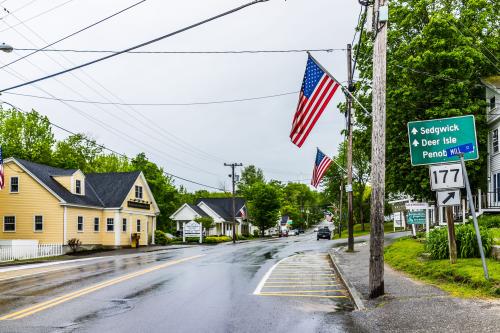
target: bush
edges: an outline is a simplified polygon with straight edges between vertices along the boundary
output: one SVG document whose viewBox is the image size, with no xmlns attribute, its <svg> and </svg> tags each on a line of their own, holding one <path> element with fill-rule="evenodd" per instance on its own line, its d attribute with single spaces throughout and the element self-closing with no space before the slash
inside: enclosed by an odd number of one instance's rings
<svg viewBox="0 0 500 333">
<path fill-rule="evenodd" d="M 254 230 L 253 232 L 253 236 L 257 238 L 258 236 L 259 238 L 260 234 L 259 230 Z"/>
<path fill-rule="evenodd" d="M 475 232 L 473 225 L 469 224 L 467 225 L 460 225 L 455 227 L 456 236 L 457 254 L 459 258 L 469 258 L 480 257 L 479 249 Z M 426 251 L 429 252 L 432 259 L 444 259 L 449 258 L 448 231 L 447 228 L 439 228 L 431 231 L 425 246 Z M 486 257 L 490 255 L 493 242 L 493 238 L 491 233 L 488 229 L 481 227 L 480 230 L 481 240 Z"/>
<path fill-rule="evenodd" d="M 160 245 L 166 245 L 169 243 L 169 239 L 167 238 L 165 233 L 163 231 L 159 230 L 155 230 L 155 244 Z"/>
<path fill-rule="evenodd" d="M 82 243 L 79 239 L 75 238 L 73 238 L 68 240 L 68 245 L 71 249 L 73 253 L 77 252 L 78 248 L 80 247 Z"/>
<path fill-rule="evenodd" d="M 227 236 L 209 236 L 205 238 L 203 242 L 207 244 L 217 244 L 219 243 L 232 241 L 232 238 Z"/>
<path fill-rule="evenodd" d="M 483 215 L 477 219 L 480 226 L 482 226 L 486 228 L 500 228 L 500 215 Z"/>
</svg>

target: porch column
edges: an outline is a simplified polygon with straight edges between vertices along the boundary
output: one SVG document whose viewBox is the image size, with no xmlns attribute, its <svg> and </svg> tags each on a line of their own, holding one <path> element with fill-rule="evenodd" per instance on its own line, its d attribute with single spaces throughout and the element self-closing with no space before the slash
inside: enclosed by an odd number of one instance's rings
<svg viewBox="0 0 500 333">
<path fill-rule="evenodd" d="M 121 244 L 121 237 L 120 233 L 121 229 L 120 222 L 120 214 L 118 210 L 116 213 L 115 211 L 114 222 L 114 229 L 115 243 L 114 241 L 115 246 L 120 246 Z"/>
<path fill-rule="evenodd" d="M 482 214 L 482 194 L 481 189 L 478 189 L 478 211 L 479 215 Z"/>
<path fill-rule="evenodd" d="M 466 203 L 465 199 L 462 199 L 462 214 L 463 224 L 467 223 L 466 222 Z"/>
<path fill-rule="evenodd" d="M 155 245 L 155 239 L 156 223 L 156 216 L 151 217 L 153 218 L 153 225 L 152 240 L 152 245 Z"/>
</svg>

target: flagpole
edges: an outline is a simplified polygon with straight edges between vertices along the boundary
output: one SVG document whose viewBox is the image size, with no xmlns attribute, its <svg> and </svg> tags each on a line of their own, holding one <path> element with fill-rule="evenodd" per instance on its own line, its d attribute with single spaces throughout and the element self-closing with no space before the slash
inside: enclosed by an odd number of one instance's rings
<svg viewBox="0 0 500 333">
<path fill-rule="evenodd" d="M 329 76 L 342 87 L 342 90 L 346 93 L 358 104 L 359 104 L 362 109 L 367 113 L 369 113 L 367 109 L 362 105 L 356 97 L 352 95 L 350 91 L 341 83 L 325 68 L 307 51 L 307 53 L 315 63 L 318 67 L 319 67 Z"/>
</svg>

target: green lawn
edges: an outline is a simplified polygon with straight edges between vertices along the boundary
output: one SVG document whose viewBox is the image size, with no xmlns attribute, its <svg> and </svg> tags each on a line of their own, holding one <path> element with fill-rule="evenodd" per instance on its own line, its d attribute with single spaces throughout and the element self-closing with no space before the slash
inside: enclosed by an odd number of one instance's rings
<svg viewBox="0 0 500 333">
<path fill-rule="evenodd" d="M 489 270 L 490 280 L 485 281 L 481 261 L 479 258 L 467 259 L 458 259 L 457 264 L 451 265 L 448 260 L 436 260 L 424 259 L 420 256 L 424 251 L 424 245 L 421 241 L 408 238 L 402 238 L 385 248 L 385 261 L 394 268 L 426 282 L 433 284 L 450 293 L 455 296 L 464 297 L 495 298 L 500 298 L 500 262 L 493 259 L 487 259 L 487 265 Z"/>
<path fill-rule="evenodd" d="M 355 224 L 354 227 L 354 237 L 362 236 L 364 235 L 368 235 L 370 232 L 370 225 L 369 220 L 364 226 L 364 231 L 361 230 L 361 224 Z M 393 232 L 393 226 L 392 222 L 390 223 L 384 223 L 384 231 L 385 233 L 389 233 Z M 347 228 L 346 228 L 342 230 L 342 235 L 341 239 L 347 238 L 348 236 L 348 232 Z M 338 234 L 336 231 L 333 239 L 339 239 Z"/>
</svg>

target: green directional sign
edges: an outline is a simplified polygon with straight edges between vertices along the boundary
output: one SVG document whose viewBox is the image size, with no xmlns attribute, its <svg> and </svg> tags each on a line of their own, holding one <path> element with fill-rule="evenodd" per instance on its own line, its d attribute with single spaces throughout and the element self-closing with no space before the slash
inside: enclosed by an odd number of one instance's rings
<svg viewBox="0 0 500 333">
<path fill-rule="evenodd" d="M 425 165 L 457 161 L 460 159 L 458 154 L 450 154 L 450 149 L 453 151 L 463 152 L 465 160 L 473 160 L 478 159 L 478 153 L 474 115 L 419 121 L 408 122 L 408 133 L 412 166 Z"/>
<path fill-rule="evenodd" d="M 413 211 L 408 211 L 408 219 L 407 223 L 410 224 L 426 224 L 426 210 L 415 210 Z"/>
</svg>

